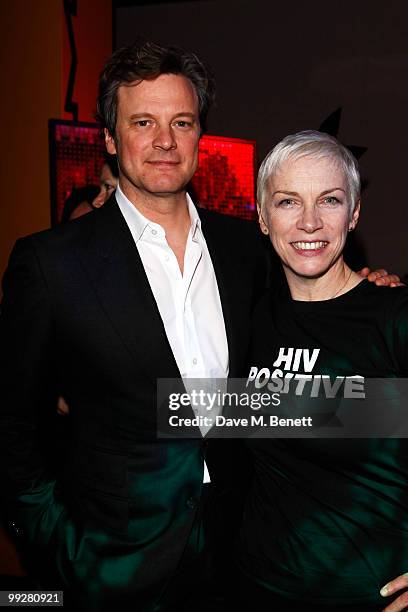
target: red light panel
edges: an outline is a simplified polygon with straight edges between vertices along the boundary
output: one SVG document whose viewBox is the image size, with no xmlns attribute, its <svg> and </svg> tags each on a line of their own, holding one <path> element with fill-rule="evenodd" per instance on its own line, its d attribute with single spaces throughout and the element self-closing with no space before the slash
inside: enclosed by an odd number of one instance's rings
<svg viewBox="0 0 408 612">
<path fill-rule="evenodd" d="M 247 219 L 254 219 L 256 215 L 255 196 L 255 141 L 250 141 L 232 138 L 213 136 L 203 136 L 200 142 L 199 153 L 199 166 L 192 180 L 193 190 L 193 195 L 197 204 L 205 208 L 219 212 Z"/>
<path fill-rule="evenodd" d="M 68 122 L 50 121 L 51 198 L 52 202 L 51 214 L 53 223 L 60 221 L 65 200 L 71 193 L 73 188 L 78 188 L 88 185 L 99 185 L 99 175 L 104 160 L 105 146 L 100 129 L 94 124 L 75 124 Z"/>
<path fill-rule="evenodd" d="M 222 213 L 249 219 L 255 219 L 255 142 L 238 139 L 205 135 L 200 141 L 199 152 L 199 166 L 192 180 L 192 196 L 197 205 Z M 74 123 L 66 121 L 51 120 L 50 125 L 50 149 L 52 216 L 53 223 L 59 222 L 65 201 L 74 187 L 78 188 L 87 185 L 99 185 L 99 173 L 104 160 L 105 146 L 97 124 Z"/>
</svg>

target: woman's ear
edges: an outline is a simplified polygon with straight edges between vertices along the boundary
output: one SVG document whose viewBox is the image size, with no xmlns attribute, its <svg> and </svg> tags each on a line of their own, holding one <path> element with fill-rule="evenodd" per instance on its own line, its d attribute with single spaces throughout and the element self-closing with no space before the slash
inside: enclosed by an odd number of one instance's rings
<svg viewBox="0 0 408 612">
<path fill-rule="evenodd" d="M 263 216 L 262 211 L 261 205 L 257 201 L 257 205 L 258 219 L 261 231 L 266 235 L 270 232 Z"/>
<path fill-rule="evenodd" d="M 358 199 L 354 208 L 349 224 L 349 231 L 353 231 L 357 225 L 360 213 L 361 205 L 361 199 Z"/>
</svg>

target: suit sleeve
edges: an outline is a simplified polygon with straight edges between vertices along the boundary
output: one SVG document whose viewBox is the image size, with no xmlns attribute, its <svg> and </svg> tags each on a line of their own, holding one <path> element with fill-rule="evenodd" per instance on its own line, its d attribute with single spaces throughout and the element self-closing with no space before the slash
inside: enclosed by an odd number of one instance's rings
<svg viewBox="0 0 408 612">
<path fill-rule="evenodd" d="M 38 543 L 49 534 L 63 508 L 55 499 L 54 492 L 55 482 L 47 470 L 40 433 L 41 416 L 50 406 L 48 398 L 53 376 L 52 364 L 55 357 L 53 335 L 53 317 L 50 296 L 34 247 L 33 238 L 26 238 L 16 242 L 3 281 L 3 296 L 0 319 L 0 362 L 3 394 L 0 409 L 0 468 L 9 516 L 27 538 Z"/>
</svg>

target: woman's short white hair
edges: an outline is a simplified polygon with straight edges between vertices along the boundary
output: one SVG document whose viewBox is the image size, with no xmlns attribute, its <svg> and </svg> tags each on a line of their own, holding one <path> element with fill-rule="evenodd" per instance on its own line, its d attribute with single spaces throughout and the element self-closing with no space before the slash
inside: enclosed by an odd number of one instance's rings
<svg viewBox="0 0 408 612">
<path fill-rule="evenodd" d="M 257 190 L 257 199 L 262 210 L 267 203 L 269 179 L 277 172 L 282 163 L 288 160 L 296 160 L 303 157 L 312 157 L 316 159 L 329 158 L 343 170 L 348 186 L 351 214 L 360 197 L 361 185 L 358 163 L 353 154 L 334 137 L 322 132 L 310 130 L 305 130 L 286 137 L 271 150 L 262 163 L 258 173 Z"/>
</svg>

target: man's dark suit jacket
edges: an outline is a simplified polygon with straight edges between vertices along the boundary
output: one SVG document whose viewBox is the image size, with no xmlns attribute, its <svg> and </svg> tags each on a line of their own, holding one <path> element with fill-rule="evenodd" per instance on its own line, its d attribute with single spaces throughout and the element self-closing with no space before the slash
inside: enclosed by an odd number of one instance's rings
<svg viewBox="0 0 408 612">
<path fill-rule="evenodd" d="M 71 588 L 79 604 L 88 610 L 114 610 L 116 605 L 141 610 L 164 609 L 167 589 L 183 557 L 192 560 L 202 551 L 203 537 L 199 518 L 205 444 L 202 440 L 157 440 L 155 432 L 156 378 L 180 377 L 147 277 L 131 235 L 113 196 L 103 208 L 65 225 L 17 241 L 5 275 L 1 322 L 1 368 L 3 383 L 0 428 L 1 467 L 5 473 L 10 515 L 27 541 L 47 554 L 63 583 Z M 256 229 L 251 223 L 200 210 L 203 231 L 216 273 L 227 333 L 231 377 L 242 376 L 249 336 L 249 318 L 257 291 L 264 280 L 264 264 Z M 42 413 L 48 408 L 45 398 L 52 387 L 65 397 L 70 408 L 69 425 L 71 434 L 64 458 L 64 475 L 55 479 L 42 451 L 48 445 L 40 440 Z"/>
</svg>

